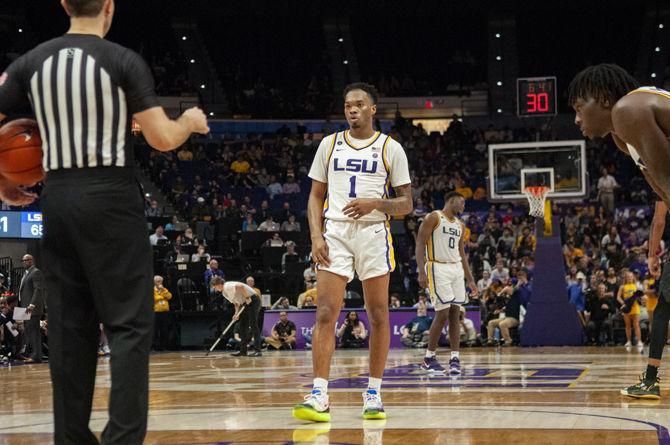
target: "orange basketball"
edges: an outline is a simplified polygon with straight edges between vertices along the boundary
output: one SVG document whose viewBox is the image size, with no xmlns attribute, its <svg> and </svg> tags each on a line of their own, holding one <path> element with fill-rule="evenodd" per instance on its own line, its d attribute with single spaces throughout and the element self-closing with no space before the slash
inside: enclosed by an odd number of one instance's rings
<svg viewBox="0 0 670 445">
<path fill-rule="evenodd" d="M 44 176 L 42 165 L 42 141 L 37 122 L 31 119 L 19 119 L 10 122 L 0 127 L 0 175 L 18 185 L 31 186 L 42 180 Z"/>
</svg>

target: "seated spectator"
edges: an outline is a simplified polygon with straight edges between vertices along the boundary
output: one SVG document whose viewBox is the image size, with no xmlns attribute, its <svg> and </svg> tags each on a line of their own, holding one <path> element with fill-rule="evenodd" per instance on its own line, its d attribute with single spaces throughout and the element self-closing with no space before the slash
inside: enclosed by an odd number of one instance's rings
<svg viewBox="0 0 670 445">
<path fill-rule="evenodd" d="M 271 347 L 278 350 L 289 349 L 289 350 L 294 348 L 296 343 L 296 327 L 294 323 L 288 319 L 288 315 L 283 310 L 280 314 L 280 320 L 272 329 L 271 336 L 265 338 L 266 343 Z"/>
<path fill-rule="evenodd" d="M 587 301 L 586 309 L 587 323 L 586 329 L 588 340 L 591 344 L 606 345 L 609 340 L 609 336 L 611 321 L 611 317 L 616 311 L 616 305 L 614 299 L 607 294 L 607 290 L 604 283 L 599 283 L 595 290 L 590 292 Z"/>
<path fill-rule="evenodd" d="M 503 283 L 506 283 L 509 278 L 509 269 L 504 266 L 504 259 L 497 259 L 495 267 L 491 273 L 491 280 L 498 280 Z"/>
<path fill-rule="evenodd" d="M 310 295 L 306 295 L 303 302 L 301 309 L 312 309 L 316 308 L 316 305 L 312 296 Z"/>
<path fill-rule="evenodd" d="M 416 317 L 409 321 L 402 329 L 402 336 L 401 341 L 404 346 L 414 348 L 423 348 L 427 346 L 428 342 L 429 332 L 433 319 L 427 315 L 427 308 L 425 304 L 419 304 Z"/>
<path fill-rule="evenodd" d="M 286 297 L 282 297 L 276 301 L 271 307 L 271 310 L 279 309 L 284 310 L 295 310 L 298 308 L 295 306 L 290 305 L 289 299 Z"/>
<path fill-rule="evenodd" d="M 249 162 L 244 159 L 244 156 L 241 151 L 237 156 L 236 160 L 231 163 L 230 169 L 234 172 L 238 174 L 245 174 L 249 172 L 250 166 Z"/>
<path fill-rule="evenodd" d="M 282 272 L 286 274 L 286 266 L 287 262 L 293 261 L 297 263 L 299 260 L 299 256 L 295 250 L 296 246 L 293 241 L 287 241 L 285 244 L 287 250 L 282 256 L 281 262 L 282 268 Z M 298 282 L 298 291 L 300 286 Z M 299 274 L 298 278 L 299 281 Z M 299 273 L 299 269 L 298 272 Z"/>
<path fill-rule="evenodd" d="M 283 247 L 284 243 L 282 239 L 280 238 L 279 233 L 275 232 L 272 237 L 272 238 L 266 241 L 265 245 L 269 247 Z"/>
<path fill-rule="evenodd" d="M 636 261 L 629 265 L 629 270 L 630 270 L 640 277 L 646 277 L 648 270 L 647 262 L 647 258 L 645 253 L 638 253 Z"/>
<path fill-rule="evenodd" d="M 514 250 L 516 251 L 519 257 L 527 256 L 531 256 L 535 250 L 536 246 L 536 237 L 531 234 L 530 228 L 526 226 L 522 228 L 522 233 L 517 239 Z"/>
<path fill-rule="evenodd" d="M 466 317 L 466 310 L 464 306 L 460 306 L 460 313 L 459 317 L 460 329 L 460 343 L 465 345 L 469 347 L 475 345 L 477 338 L 477 333 L 474 327 L 474 322 Z"/>
<path fill-rule="evenodd" d="M 262 296 L 260 289 L 256 288 L 255 285 L 255 280 L 253 276 L 248 276 L 245 281 L 245 282 L 249 287 L 253 289 L 256 294 L 257 294 L 259 298 Z"/>
<path fill-rule="evenodd" d="M 188 227 L 184 232 L 184 233 L 180 238 L 180 242 L 182 246 L 192 245 L 195 246 L 201 243 L 194 236 L 192 228 Z"/>
<path fill-rule="evenodd" d="M 429 207 L 425 205 L 422 199 L 421 198 L 417 198 L 416 200 L 416 204 L 412 214 L 417 218 L 421 218 L 427 215 L 431 211 Z"/>
<path fill-rule="evenodd" d="M 145 210 L 145 216 L 148 217 L 161 217 L 163 214 L 162 209 L 160 209 L 157 201 L 155 200 L 151 200 L 150 206 Z"/>
<path fill-rule="evenodd" d="M 316 264 L 312 261 L 310 261 L 310 266 L 304 270 L 303 275 L 305 283 L 305 288 L 309 290 L 309 284 L 313 284 L 316 283 L 316 276 L 317 278 L 316 269 Z"/>
<path fill-rule="evenodd" d="M 193 159 L 193 154 L 188 148 L 184 147 L 184 148 L 178 151 L 177 156 L 180 162 L 181 161 L 192 161 Z"/>
<path fill-rule="evenodd" d="M 280 226 L 279 223 L 275 222 L 272 215 L 268 215 L 265 221 L 264 221 L 258 226 L 258 230 L 261 231 L 267 231 L 276 232 L 280 230 Z"/>
<path fill-rule="evenodd" d="M 274 220 L 281 223 L 288 221 L 289 217 L 294 214 L 289 202 L 285 201 L 283 204 L 282 209 L 279 210 L 274 216 Z"/>
<path fill-rule="evenodd" d="M 19 332 L 16 327 L 16 323 L 12 318 L 12 309 L 9 304 L 6 297 L 0 297 L 0 359 L 4 363 L 8 364 L 12 357 L 15 349 L 18 344 L 18 340 Z"/>
<path fill-rule="evenodd" d="M 295 215 L 290 215 L 287 221 L 283 222 L 281 225 L 281 231 L 290 232 L 290 231 L 294 231 L 299 232 L 301 229 L 300 223 L 296 221 Z"/>
<path fill-rule="evenodd" d="M 242 224 L 242 232 L 250 232 L 258 230 L 258 225 L 254 219 L 253 215 L 249 214 L 247 214 Z"/>
<path fill-rule="evenodd" d="M 307 288 L 305 292 L 301 293 L 298 297 L 297 304 L 298 308 L 303 308 L 305 300 L 309 297 L 311 298 L 314 305 L 316 305 L 317 297 L 317 290 L 315 282 L 307 282 L 306 285 Z"/>
<path fill-rule="evenodd" d="M 170 320 L 169 309 L 169 301 L 172 297 L 171 292 L 163 286 L 163 277 L 158 275 L 154 276 L 154 311 L 155 315 L 154 332 L 154 350 L 161 351 L 167 347 L 169 339 L 169 324 Z"/>
<path fill-rule="evenodd" d="M 482 273 L 482 277 L 477 283 L 477 289 L 478 293 L 482 293 L 491 285 L 492 281 L 490 274 L 488 271 L 484 270 Z"/>
<path fill-rule="evenodd" d="M 217 276 L 225 279 L 225 274 L 223 270 L 219 269 L 219 264 L 216 259 L 212 259 L 209 263 L 209 268 L 205 271 L 204 276 L 205 288 L 208 289 L 210 288 L 209 283 L 212 277 Z"/>
<path fill-rule="evenodd" d="M 340 348 L 359 348 L 363 347 L 367 336 L 367 331 L 362 321 L 358 317 L 358 313 L 355 311 L 350 311 L 347 316 L 344 322 L 337 331 L 337 336 L 340 340 Z"/>
<path fill-rule="evenodd" d="M 266 189 L 267 192 L 270 198 L 270 199 L 274 199 L 275 196 L 283 194 L 283 188 L 281 184 L 277 181 L 276 176 L 272 175 L 271 175 L 269 180 L 269 184 Z"/>
<path fill-rule="evenodd" d="M 203 245 L 199 245 L 197 249 L 196 253 L 193 254 L 191 258 L 191 262 L 195 262 L 206 261 L 208 264 L 211 259 L 210 253 L 206 253 L 206 247 Z"/>
<path fill-rule="evenodd" d="M 516 287 L 505 286 L 500 293 L 505 299 L 504 306 L 496 308 L 493 312 L 493 318 L 488 323 L 487 327 L 488 341 L 488 345 L 493 345 L 495 329 L 499 327 L 503 341 L 503 346 L 512 346 L 512 339 L 510 333 L 510 329 L 519 325 L 520 319 L 520 310 L 522 303 L 522 295 L 530 293 L 530 284 L 527 280 L 526 274 L 521 270 L 518 274 L 518 282 Z M 501 319 L 502 313 L 504 315 Z"/>
<path fill-rule="evenodd" d="M 159 241 L 163 241 L 163 242 L 167 243 L 168 239 L 164 234 L 164 230 L 163 226 L 160 225 L 156 227 L 155 233 L 150 236 L 150 242 L 152 246 L 157 246 L 159 243 Z"/>
<path fill-rule="evenodd" d="M 295 182 L 295 179 L 293 175 L 288 175 L 287 177 L 287 181 L 283 186 L 283 194 L 296 194 L 301 192 L 299 184 Z"/>
<path fill-rule="evenodd" d="M 512 230 L 508 227 L 504 227 L 502 235 L 498 240 L 497 245 L 497 251 L 501 253 L 506 256 L 510 256 L 512 252 L 515 245 L 515 239 L 513 235 Z"/>
<path fill-rule="evenodd" d="M 172 222 L 167 223 L 165 227 L 165 231 L 183 231 L 187 228 L 187 224 L 179 221 L 177 216 L 173 214 L 171 221 Z"/>
<path fill-rule="evenodd" d="M 416 309 L 421 305 L 425 305 L 428 309 L 433 309 L 433 306 L 425 294 L 421 293 L 422 294 L 419 294 L 417 303 L 415 303 L 412 307 Z"/>
<path fill-rule="evenodd" d="M 389 307 L 390 310 L 397 309 L 401 308 L 401 302 L 397 293 L 393 293 L 395 294 L 391 294 L 390 298 Z"/>
</svg>

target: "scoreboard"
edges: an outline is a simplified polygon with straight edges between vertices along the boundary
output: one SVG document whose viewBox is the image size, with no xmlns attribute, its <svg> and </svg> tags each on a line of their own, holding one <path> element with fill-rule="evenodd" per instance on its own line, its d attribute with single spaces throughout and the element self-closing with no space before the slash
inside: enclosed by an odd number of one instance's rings
<svg viewBox="0 0 670 445">
<path fill-rule="evenodd" d="M 533 78 L 517 78 L 517 116 L 522 117 L 545 116 L 552 116 L 557 114 L 556 87 L 556 77 L 537 77 Z"/>
<path fill-rule="evenodd" d="M 0 211 L 0 238 L 30 238 L 37 239 L 42 238 L 43 231 L 42 218 L 42 213 L 38 212 L 22 212 Z"/>
</svg>

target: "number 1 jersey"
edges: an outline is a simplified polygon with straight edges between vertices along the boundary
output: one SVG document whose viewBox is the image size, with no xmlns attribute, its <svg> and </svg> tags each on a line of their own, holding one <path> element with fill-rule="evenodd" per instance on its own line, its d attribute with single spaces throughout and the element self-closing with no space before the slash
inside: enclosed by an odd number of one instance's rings
<svg viewBox="0 0 670 445">
<path fill-rule="evenodd" d="M 329 135 L 321 141 L 309 173 L 310 178 L 328 184 L 323 210 L 324 218 L 339 221 L 354 221 L 341 211 L 351 201 L 358 198 L 390 198 L 393 188 L 411 183 L 406 155 L 401 145 L 389 136 L 377 131 L 372 138 L 365 141 L 360 141 L 352 138 L 347 130 Z M 374 210 L 369 214 L 362 217 L 358 221 L 382 221 L 390 219 L 390 215 Z"/>
</svg>

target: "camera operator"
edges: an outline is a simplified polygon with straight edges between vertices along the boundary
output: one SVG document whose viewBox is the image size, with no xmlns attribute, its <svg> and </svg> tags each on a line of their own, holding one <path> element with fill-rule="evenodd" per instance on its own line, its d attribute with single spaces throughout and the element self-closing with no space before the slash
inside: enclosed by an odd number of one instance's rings
<svg viewBox="0 0 670 445">
<path fill-rule="evenodd" d="M 530 283 L 528 282 L 526 273 L 520 270 L 517 274 L 517 283 L 513 286 L 505 286 L 497 296 L 496 301 L 497 308 L 493 310 L 493 314 L 494 318 L 489 321 L 487 326 L 488 336 L 488 346 L 494 345 L 494 335 L 496 327 L 500 329 L 502 338 L 504 342 L 502 346 L 510 346 L 512 342 L 509 330 L 519 325 L 520 313 L 521 305 L 527 304 L 531 291 Z"/>
<path fill-rule="evenodd" d="M 345 321 L 337 331 L 337 337 L 340 338 L 340 346 L 343 348 L 359 348 L 363 346 L 367 335 L 366 329 L 362 321 L 358 317 L 358 313 L 354 311 L 350 311 L 347 315 Z"/>
<path fill-rule="evenodd" d="M 295 347 L 296 339 L 296 327 L 294 323 L 288 319 L 288 315 L 283 310 L 280 314 L 280 320 L 272 329 L 272 336 L 265 338 L 266 343 L 275 349 L 279 350 L 284 349 L 292 349 Z"/>
</svg>

